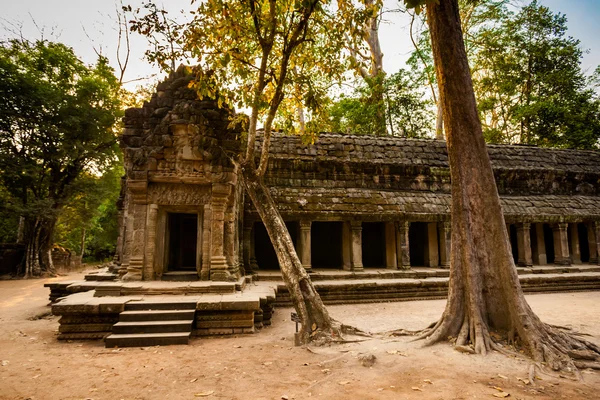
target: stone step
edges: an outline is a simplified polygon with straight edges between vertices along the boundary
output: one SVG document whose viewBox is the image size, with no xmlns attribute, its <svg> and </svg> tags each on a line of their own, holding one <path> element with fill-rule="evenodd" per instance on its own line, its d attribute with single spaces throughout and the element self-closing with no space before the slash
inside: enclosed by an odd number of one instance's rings
<svg viewBox="0 0 600 400">
<path fill-rule="evenodd" d="M 114 281 L 117 279 L 118 275 L 113 273 L 91 273 L 93 274 L 88 274 L 84 276 L 85 281 Z"/>
<path fill-rule="evenodd" d="M 172 345 L 179 345 L 183 344 L 187 345 L 191 332 L 173 332 L 169 333 L 159 333 L 137 334 L 112 334 L 105 338 L 105 345 L 107 348 L 118 347 L 143 347 L 161 345 L 159 346 Z"/>
<path fill-rule="evenodd" d="M 112 331 L 115 334 L 141 334 L 154 333 L 191 332 L 193 321 L 193 320 L 152 321 L 145 321 L 125 322 L 121 321 L 112 326 Z"/>
<path fill-rule="evenodd" d="M 197 301 L 133 301 L 125 304 L 125 311 L 162 310 L 195 310 L 197 305 Z"/>
<path fill-rule="evenodd" d="M 155 321 L 162 321 L 183 320 L 194 319 L 195 310 L 153 310 L 131 311 L 124 311 L 120 313 L 120 321 L 125 322 Z"/>
<path fill-rule="evenodd" d="M 199 281 L 198 273 L 195 271 L 172 271 L 170 272 L 163 273 L 162 278 L 163 281 Z"/>
</svg>

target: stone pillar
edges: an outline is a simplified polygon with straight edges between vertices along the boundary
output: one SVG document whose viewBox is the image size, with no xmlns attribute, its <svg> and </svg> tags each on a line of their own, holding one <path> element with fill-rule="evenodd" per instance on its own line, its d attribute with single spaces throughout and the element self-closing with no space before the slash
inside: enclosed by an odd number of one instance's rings
<svg viewBox="0 0 600 400">
<path fill-rule="evenodd" d="M 235 246 L 235 222 L 232 220 L 226 220 L 224 223 L 224 252 L 229 271 L 231 275 L 238 275 L 239 267 L 237 263 L 236 257 Z"/>
<path fill-rule="evenodd" d="M 594 221 L 594 229 L 596 245 L 597 264 L 600 265 L 600 222 L 596 221 L 595 223 Z"/>
<path fill-rule="evenodd" d="M 568 233 L 567 235 L 568 223 L 559 223 L 554 225 L 552 229 L 553 229 L 554 248 L 555 254 L 555 264 L 562 265 L 569 265 L 570 261 L 568 241 Z"/>
<path fill-rule="evenodd" d="M 147 201 L 147 180 L 130 180 L 127 185 L 131 195 L 132 209 L 132 228 L 130 233 L 131 245 L 129 250 L 130 256 L 127 268 L 127 273 L 123 276 L 123 280 L 128 281 L 134 281 L 143 279 L 142 271 L 144 266 L 145 247 L 146 239 L 146 223 Z"/>
<path fill-rule="evenodd" d="M 252 242 L 253 231 L 252 230 L 252 222 L 245 222 L 243 228 L 242 251 L 243 265 L 246 274 L 251 274 L 253 271 L 251 264 L 250 257 Z"/>
<path fill-rule="evenodd" d="M 439 249 L 440 261 L 440 267 L 445 268 L 450 268 L 451 244 L 451 222 L 439 222 L 438 225 Z"/>
<path fill-rule="evenodd" d="M 299 222 L 300 230 L 300 234 L 298 240 L 298 244 L 300 251 L 300 260 L 305 270 L 309 272 L 312 271 L 311 260 L 311 228 L 312 222 L 308 220 L 302 220 Z"/>
<path fill-rule="evenodd" d="M 350 222 L 343 222 L 342 231 L 342 254 L 343 270 L 350 271 L 352 268 L 352 238 L 351 231 Z"/>
<path fill-rule="evenodd" d="M 201 280 L 205 281 L 210 279 L 210 274 L 212 251 L 212 208 L 210 203 L 204 205 L 203 215 L 202 232 L 201 247 L 202 245 L 201 258 Z"/>
<path fill-rule="evenodd" d="M 520 266 L 529 267 L 533 265 L 531 245 L 530 229 L 531 225 L 530 223 L 523 223 L 521 224 L 517 224 L 517 237 L 518 265 Z"/>
<path fill-rule="evenodd" d="M 231 186 L 223 184 L 213 184 L 212 188 L 211 207 L 212 212 L 211 231 L 211 254 L 210 279 L 214 281 L 229 281 L 235 279 L 230 273 L 225 254 L 225 213 L 227 205 L 227 199 L 231 190 Z"/>
<path fill-rule="evenodd" d="M 154 268 L 154 264 L 156 249 L 157 223 L 158 217 L 158 204 L 148 204 L 146 227 L 146 244 L 145 248 L 146 256 L 142 274 L 144 280 L 155 280 Z"/>
<path fill-rule="evenodd" d="M 570 237 L 570 247 L 569 245 L 570 252 L 570 259 L 572 264 L 581 264 L 581 255 L 579 239 L 578 228 L 577 223 L 571 223 L 567 225 L 569 225 Z"/>
<path fill-rule="evenodd" d="M 362 252 L 362 221 L 351 221 L 351 248 L 352 259 L 351 266 L 353 271 L 363 271 Z"/>
<path fill-rule="evenodd" d="M 395 223 L 396 229 L 396 237 L 397 259 L 398 268 L 406 270 L 410 268 L 410 259 L 409 236 L 409 230 L 410 222 L 406 221 L 400 221 Z"/>
<path fill-rule="evenodd" d="M 385 222 L 385 237 L 386 259 L 386 268 L 391 269 L 397 269 L 397 259 L 396 240 L 396 236 L 395 227 L 393 222 Z"/>
<path fill-rule="evenodd" d="M 533 263 L 537 265 L 547 265 L 547 256 L 544 235 L 544 225 L 545 224 L 541 223 L 534 224 L 535 228 L 535 235 L 536 247 L 537 251 L 532 255 Z"/>
<path fill-rule="evenodd" d="M 428 241 L 425 254 L 425 265 L 429 267 L 438 267 L 439 265 L 438 240 L 437 223 L 427 223 L 428 233 Z"/>
<path fill-rule="evenodd" d="M 596 226 L 600 224 L 593 222 L 588 222 L 586 225 L 588 235 L 589 251 L 590 257 L 589 264 L 597 264 L 599 260 L 598 254 L 599 250 L 600 243 L 597 243 L 599 238 L 596 233 Z"/>
</svg>

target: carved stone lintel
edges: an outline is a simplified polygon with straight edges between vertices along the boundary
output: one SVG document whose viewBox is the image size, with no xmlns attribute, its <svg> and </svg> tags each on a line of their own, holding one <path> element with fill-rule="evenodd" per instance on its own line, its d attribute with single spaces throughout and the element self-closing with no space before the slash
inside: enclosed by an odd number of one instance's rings
<svg viewBox="0 0 600 400">
<path fill-rule="evenodd" d="M 210 185 L 188 185 L 184 184 L 154 183 L 149 185 L 148 190 L 148 198 L 152 203 L 162 205 L 198 205 L 205 204 L 209 201 L 210 195 Z"/>
</svg>

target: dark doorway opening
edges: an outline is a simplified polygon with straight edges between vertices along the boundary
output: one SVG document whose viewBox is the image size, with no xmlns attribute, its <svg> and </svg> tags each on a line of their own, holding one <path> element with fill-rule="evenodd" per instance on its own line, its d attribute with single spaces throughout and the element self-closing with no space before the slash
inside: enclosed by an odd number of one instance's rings
<svg viewBox="0 0 600 400">
<path fill-rule="evenodd" d="M 381 222 L 364 222 L 362 225 L 362 244 L 363 266 L 366 267 L 372 267 L 385 268 L 385 243 L 386 245 L 385 236 L 385 224 Z"/>
<path fill-rule="evenodd" d="M 588 263 L 590 259 L 590 253 L 588 233 L 586 224 L 580 223 L 577 225 L 578 235 L 580 248 L 581 262 Z"/>
<path fill-rule="evenodd" d="M 516 266 L 518 262 L 518 244 L 517 229 L 515 225 L 511 224 L 509 226 L 509 235 L 513 259 Z"/>
<path fill-rule="evenodd" d="M 530 229 L 529 231 L 533 262 L 535 265 L 539 264 L 539 251 L 536 232 L 536 225 L 537 224 L 533 223 L 530 225 Z"/>
<path fill-rule="evenodd" d="M 409 229 L 409 240 L 410 262 L 411 266 L 425 266 L 425 254 L 428 244 L 428 230 L 427 223 L 419 222 L 411 222 Z"/>
<path fill-rule="evenodd" d="M 266 228 L 262 222 L 255 222 L 254 225 L 255 255 L 259 268 L 267 270 L 277 270 L 280 268 L 276 253 L 267 232 Z M 297 237 L 298 223 L 294 221 L 291 222 L 285 222 L 285 223 L 295 246 L 296 245 Z"/>
<path fill-rule="evenodd" d="M 196 270 L 197 254 L 198 214 L 169 213 L 168 218 L 169 240 L 169 265 L 168 269 L 171 271 L 184 270 Z"/>
<path fill-rule="evenodd" d="M 544 240 L 546 249 L 547 261 L 548 264 L 553 264 L 555 260 L 554 240 L 553 235 L 553 231 L 549 224 L 544 224 L 543 226 Z"/>
<path fill-rule="evenodd" d="M 342 268 L 342 234 L 343 222 L 313 222 L 311 228 L 311 263 L 313 268 Z"/>
</svg>

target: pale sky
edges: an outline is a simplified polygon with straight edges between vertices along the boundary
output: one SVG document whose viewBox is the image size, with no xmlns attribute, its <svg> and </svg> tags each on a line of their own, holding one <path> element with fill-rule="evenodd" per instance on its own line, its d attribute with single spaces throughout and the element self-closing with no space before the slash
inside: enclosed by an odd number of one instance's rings
<svg viewBox="0 0 600 400">
<path fill-rule="evenodd" d="M 102 51 L 116 67 L 117 24 L 115 20 L 115 0 L 0 0 L 0 39 L 11 35 L 3 27 L 15 28 L 21 24 L 24 37 L 31 39 L 39 38 L 41 34 L 36 26 L 44 30 L 44 38 L 60 41 L 73 48 L 78 56 L 88 63 L 93 63 L 96 58 L 94 48 L 102 48 Z M 555 12 L 565 13 L 568 19 L 569 35 L 580 40 L 582 49 L 588 50 L 583 59 L 583 69 L 592 72 L 600 62 L 600 0 L 540 0 L 540 3 L 548 6 Z M 400 13 L 389 13 L 380 29 L 380 38 L 384 56 L 384 67 L 387 73 L 393 73 L 403 66 L 412 49 L 408 33 L 409 18 L 405 15 Z M 125 79 L 127 81 L 157 73 L 157 69 L 142 58 L 147 45 L 145 39 L 136 34 L 131 34 L 132 48 L 130 63 Z M 181 9 L 190 10 L 190 0 L 164 0 L 162 4 L 174 15 Z M 130 4 L 134 7 L 141 5 L 142 0 L 125 0 L 123 4 Z M 394 8 L 398 2 L 393 0 L 385 0 L 386 9 Z M 134 88 L 135 84 L 128 87 Z"/>
</svg>

